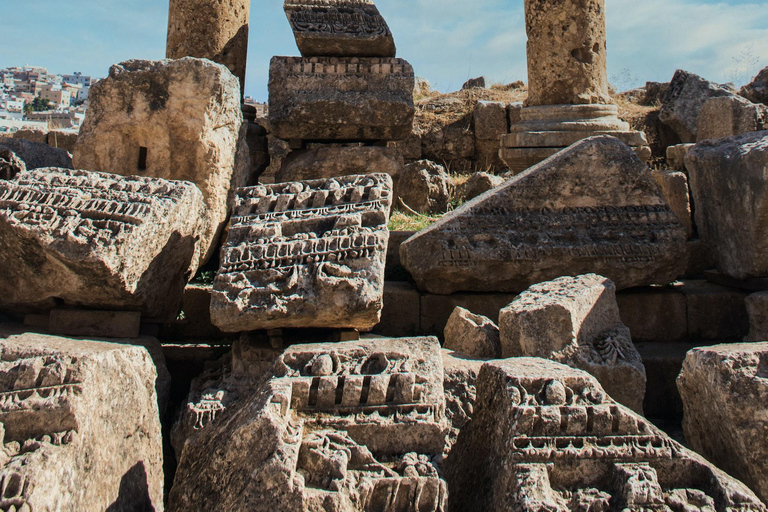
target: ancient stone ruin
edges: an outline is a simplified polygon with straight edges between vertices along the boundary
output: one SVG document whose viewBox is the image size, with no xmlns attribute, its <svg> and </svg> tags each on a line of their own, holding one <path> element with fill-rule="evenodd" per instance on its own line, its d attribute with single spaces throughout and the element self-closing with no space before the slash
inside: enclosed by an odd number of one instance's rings
<svg viewBox="0 0 768 512">
<path fill-rule="evenodd" d="M 469 80 L 457 94 L 436 93 L 396 51 L 393 33 L 371 0 L 285 0 L 283 7 L 301 56 L 274 56 L 270 64 L 268 105 L 243 103 L 250 3 L 239 0 L 170 0 L 166 61 L 131 60 L 117 64 L 91 89 L 87 116 L 79 136 L 24 130 L 0 142 L 0 511 L 96 511 L 579 512 L 767 512 L 768 293 L 766 151 L 768 144 L 765 70 L 739 92 L 680 69 L 670 81 L 611 96 L 607 82 L 605 0 L 525 0 L 529 83 L 493 84 L 484 78 Z"/>
</svg>

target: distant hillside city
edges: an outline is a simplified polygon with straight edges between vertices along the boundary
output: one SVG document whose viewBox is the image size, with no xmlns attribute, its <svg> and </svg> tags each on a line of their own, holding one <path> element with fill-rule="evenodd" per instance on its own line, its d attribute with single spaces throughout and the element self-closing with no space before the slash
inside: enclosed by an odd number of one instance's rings
<svg viewBox="0 0 768 512">
<path fill-rule="evenodd" d="M 99 79 L 77 72 L 62 75 L 49 72 L 46 68 L 35 66 L 0 68 L 0 134 L 11 134 L 21 129 L 60 130 L 78 132 L 85 115 L 90 87 Z M 263 115 L 265 106 L 246 96 L 244 103 L 254 105 Z"/>
</svg>

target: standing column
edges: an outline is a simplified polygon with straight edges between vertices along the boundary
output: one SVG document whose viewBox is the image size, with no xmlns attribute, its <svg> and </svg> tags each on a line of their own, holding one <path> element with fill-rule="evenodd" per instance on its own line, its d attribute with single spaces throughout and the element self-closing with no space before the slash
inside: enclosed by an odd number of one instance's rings
<svg viewBox="0 0 768 512">
<path fill-rule="evenodd" d="M 575 104 L 612 104 L 608 89 L 606 59 L 606 31 L 605 0 L 525 0 L 526 31 L 528 36 L 527 53 L 529 95 L 525 106 Z"/>
<path fill-rule="evenodd" d="M 242 92 L 244 87 L 247 57 L 250 0 L 170 0 L 168 31 L 166 57 L 176 59 L 188 56 L 208 59 L 226 66 L 239 78 Z"/>
</svg>

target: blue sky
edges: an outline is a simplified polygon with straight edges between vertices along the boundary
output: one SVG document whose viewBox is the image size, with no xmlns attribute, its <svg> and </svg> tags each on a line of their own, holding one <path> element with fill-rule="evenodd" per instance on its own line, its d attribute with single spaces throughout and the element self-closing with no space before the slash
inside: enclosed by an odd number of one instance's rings
<svg viewBox="0 0 768 512">
<path fill-rule="evenodd" d="M 608 0 L 608 75 L 622 88 L 640 85 L 647 80 L 667 81 L 679 67 L 716 81 L 746 82 L 760 69 L 768 65 L 768 8 L 763 0 Z M 68 73 L 78 70 L 97 77 L 105 76 L 111 64 L 133 58 L 157 59 L 164 58 L 168 0 L 0 0 L 0 68 L 26 64 L 46 66 L 51 72 Z M 467 78 L 482 75 L 500 83 L 526 79 L 523 0 L 378 0 L 377 5 L 393 31 L 399 56 L 412 62 L 417 75 L 427 78 L 440 91 L 457 90 Z M 272 55 L 299 55 L 280 0 L 260 0 L 252 3 L 246 94 L 263 101 L 267 98 L 268 63 Z"/>
</svg>

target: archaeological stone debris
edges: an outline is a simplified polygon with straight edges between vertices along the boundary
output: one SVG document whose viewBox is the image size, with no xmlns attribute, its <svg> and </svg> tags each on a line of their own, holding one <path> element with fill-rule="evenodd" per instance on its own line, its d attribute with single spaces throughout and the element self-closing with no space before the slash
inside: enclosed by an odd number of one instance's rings
<svg viewBox="0 0 768 512">
<path fill-rule="evenodd" d="M 448 511 L 512 510 L 522 512 L 556 511 L 561 512 L 622 510 L 627 511 L 731 511 L 754 512 L 767 509 L 748 488 L 670 438 L 643 418 L 612 400 L 592 376 L 557 363 L 535 358 L 515 358 L 485 363 L 478 374 L 476 404 L 472 419 L 465 425 L 444 464 L 444 473 L 450 493 Z"/>
<path fill-rule="evenodd" d="M 433 511 L 445 510 L 447 490 L 437 468 L 447 432 L 442 361 L 439 344 L 435 338 L 412 338 L 291 346 L 277 358 L 261 387 L 246 394 L 203 424 L 184 444 L 168 510 L 213 509 L 244 510 Z M 215 406 L 206 404 L 199 409 L 208 411 Z M 218 396 L 226 396 L 226 389 L 221 389 Z"/>
<path fill-rule="evenodd" d="M 606 62 L 606 15 L 605 0 L 581 0 L 565 2 L 558 0 L 531 0 L 525 2 L 526 31 L 527 35 L 528 97 L 519 115 L 519 121 L 510 127 L 510 134 L 502 136 L 500 156 L 513 172 L 520 172 L 580 140 L 594 135 L 609 134 L 618 138 L 633 148 L 643 161 L 648 161 L 651 153 L 644 133 L 630 129 L 629 124 L 618 119 L 618 108 L 609 95 Z"/>
<path fill-rule="evenodd" d="M 641 414 L 646 384 L 645 370 L 640 356 L 632 342 L 629 329 L 621 322 L 613 282 L 593 273 L 574 277 L 564 277 L 532 286 L 500 312 L 499 328 L 502 357 L 538 357 L 552 360 L 586 371 L 594 376 L 613 399 Z"/>
<path fill-rule="evenodd" d="M 389 233 L 386 227 L 392 200 L 392 180 L 386 173 L 259 186 L 239 189 L 227 241 L 221 252 L 221 267 L 215 279 L 211 307 L 212 322 L 224 331 L 232 332 L 291 327 L 370 328 L 379 322 L 382 303 L 384 266 Z"/>
<path fill-rule="evenodd" d="M 462 307 L 456 307 L 451 314 L 444 330 L 444 348 L 473 357 L 487 359 L 502 357 L 502 350 L 498 326 L 490 319 L 481 315 L 477 315 Z"/>
<path fill-rule="evenodd" d="M 768 444 L 765 433 L 768 402 L 768 341 L 759 343 L 725 344 L 694 349 L 688 352 L 677 383 L 684 405 L 683 425 L 686 439 L 694 450 L 702 454 L 719 467 L 745 482 L 764 500 L 768 500 Z"/>
<path fill-rule="evenodd" d="M 597 136 L 580 142 L 469 202 L 404 242 L 400 248 L 401 261 L 421 289 L 438 294 L 467 291 L 521 292 L 530 285 L 562 276 L 593 272 L 608 277 L 619 289 L 656 283 L 667 284 L 685 271 L 685 229 L 662 195 L 650 172 L 629 147 L 613 137 Z"/>
<path fill-rule="evenodd" d="M 32 334 L 9 335 L 3 331 L 0 341 L 0 440 L 3 448 L 0 454 L 0 508 L 5 511 L 25 512 L 62 510 L 99 512 L 107 510 L 163 510 L 162 444 L 155 386 L 156 369 L 146 350 L 135 346 Z"/>
<path fill-rule="evenodd" d="M 192 184 L 153 178 L 127 177 L 111 174 L 51 168 L 20 172 L 11 180 L 0 180 L 0 265 L 5 271 L 0 283 L 0 307 L 13 310 L 49 309 L 58 303 L 100 309 L 134 310 L 158 318 L 176 317 L 185 284 L 197 268 L 200 219 L 205 215 L 201 192 Z"/>
<path fill-rule="evenodd" d="M 248 152 L 241 137 L 245 128 L 241 111 L 239 86 L 235 77 L 223 66 L 204 59 L 184 58 L 179 60 L 151 61 L 128 61 L 111 67 L 109 76 L 93 86 L 89 96 L 89 107 L 74 154 L 75 168 L 127 175 L 145 176 L 194 182 L 203 194 L 208 212 L 202 217 L 208 222 L 201 233 L 201 257 L 204 263 L 215 252 L 218 235 L 225 225 L 232 188 L 245 185 Z"/>
</svg>

